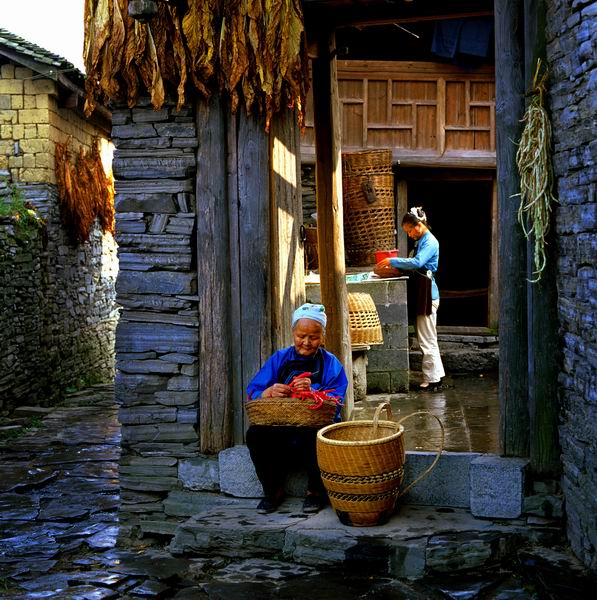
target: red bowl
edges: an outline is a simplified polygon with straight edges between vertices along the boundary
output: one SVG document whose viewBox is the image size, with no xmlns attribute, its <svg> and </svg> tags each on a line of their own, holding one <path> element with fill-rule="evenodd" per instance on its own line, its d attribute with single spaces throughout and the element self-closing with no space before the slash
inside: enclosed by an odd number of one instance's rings
<svg viewBox="0 0 597 600">
<path fill-rule="evenodd" d="M 376 264 L 381 262 L 383 259 L 387 258 L 398 257 L 398 250 L 394 249 L 396 250 L 376 251 L 375 252 L 375 260 Z"/>
</svg>

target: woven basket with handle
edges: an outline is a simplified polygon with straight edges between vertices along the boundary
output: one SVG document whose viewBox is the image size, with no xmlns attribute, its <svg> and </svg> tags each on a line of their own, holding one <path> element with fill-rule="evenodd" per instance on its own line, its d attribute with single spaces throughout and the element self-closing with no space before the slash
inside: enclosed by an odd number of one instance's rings
<svg viewBox="0 0 597 600">
<path fill-rule="evenodd" d="M 444 426 L 436 416 L 426 411 L 418 411 L 394 423 L 390 405 L 386 402 L 377 407 L 373 420 L 351 421 L 330 425 L 320 430 L 317 435 L 317 456 L 323 482 L 333 507 L 342 523 L 357 526 L 381 525 L 388 520 L 394 511 L 396 500 L 429 474 L 440 458 L 444 443 Z M 440 450 L 430 467 L 404 489 L 400 490 L 404 472 L 405 454 L 402 422 L 414 416 L 424 414 L 434 417 L 439 423 L 441 430 Z M 380 413 L 385 409 L 389 420 L 380 420 Z"/>
<path fill-rule="evenodd" d="M 295 398 L 263 398 L 247 401 L 245 405 L 250 422 L 253 425 L 288 426 L 323 427 L 333 422 L 336 409 L 336 404 L 332 401 L 324 401 L 322 406 L 317 409 L 311 409 L 312 403 L 308 401 Z"/>
</svg>

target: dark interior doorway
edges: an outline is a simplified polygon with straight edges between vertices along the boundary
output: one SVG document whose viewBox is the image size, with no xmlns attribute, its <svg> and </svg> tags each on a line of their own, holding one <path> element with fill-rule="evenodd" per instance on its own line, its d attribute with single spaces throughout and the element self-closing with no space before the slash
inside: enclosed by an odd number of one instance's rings
<svg viewBox="0 0 597 600">
<path fill-rule="evenodd" d="M 438 313 L 438 325 L 484 327 L 488 326 L 488 301 L 491 254 L 491 217 L 492 181 L 417 181 L 410 180 L 408 184 L 408 206 L 424 206 L 433 233 L 440 241 L 440 262 L 436 280 L 440 289 L 441 307 Z"/>
</svg>

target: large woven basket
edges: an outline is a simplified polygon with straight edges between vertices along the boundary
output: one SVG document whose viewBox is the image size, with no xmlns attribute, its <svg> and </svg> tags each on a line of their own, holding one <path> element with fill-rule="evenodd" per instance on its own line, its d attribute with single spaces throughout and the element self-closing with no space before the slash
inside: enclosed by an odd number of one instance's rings
<svg viewBox="0 0 597 600">
<path fill-rule="evenodd" d="M 311 402 L 295 398 L 261 398 L 247 401 L 245 405 L 251 425 L 289 426 L 322 427 L 333 422 L 337 404 L 331 401 L 325 401 L 319 409 L 310 409 Z"/>
<path fill-rule="evenodd" d="M 392 174 L 392 149 L 379 149 L 377 150 L 369 150 L 347 153 L 342 153 L 342 167 L 343 175 L 355 175 L 387 173 Z"/>
<path fill-rule="evenodd" d="M 363 266 L 374 263 L 374 251 L 379 250 L 390 250 L 396 246 L 396 230 L 394 196 L 394 180 L 392 170 L 392 150 L 376 150 L 343 154 L 343 188 L 345 251 L 348 265 Z"/>
<path fill-rule="evenodd" d="M 371 296 L 365 293 L 348 293 L 348 300 L 349 321 L 351 344 L 361 344 L 370 345 L 383 344 L 383 337 L 381 324 L 376 306 Z"/>
<path fill-rule="evenodd" d="M 317 456 L 323 482 L 333 508 L 343 524 L 357 526 L 371 526 L 384 524 L 393 513 L 397 498 L 410 490 L 412 486 L 428 475 L 438 462 L 443 449 L 444 429 L 440 420 L 429 412 L 419 411 L 405 417 L 398 422 L 393 421 L 389 403 L 382 403 L 377 407 L 373 420 L 343 422 L 326 426 L 317 433 Z M 430 467 L 404 489 L 400 490 L 404 473 L 405 453 L 403 436 L 404 428 L 400 423 L 418 414 L 426 414 L 434 417 L 441 427 L 441 440 L 439 452 Z M 388 420 L 379 420 L 381 412 L 385 408 Z"/>
</svg>

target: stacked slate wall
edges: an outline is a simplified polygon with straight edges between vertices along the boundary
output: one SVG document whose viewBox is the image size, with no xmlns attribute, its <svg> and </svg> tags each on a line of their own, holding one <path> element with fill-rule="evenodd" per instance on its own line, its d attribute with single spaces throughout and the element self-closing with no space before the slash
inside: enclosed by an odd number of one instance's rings
<svg viewBox="0 0 597 600">
<path fill-rule="evenodd" d="M 557 193 L 560 204 L 556 210 L 558 303 L 563 359 L 559 378 L 561 407 L 560 437 L 563 467 L 562 486 L 565 494 L 568 534 L 573 550 L 589 565 L 597 569 L 597 275 L 597 204 L 595 199 L 597 144 L 594 118 L 597 112 L 595 60 L 597 41 L 597 4 L 584 0 L 547 0 L 547 54 L 550 67 L 550 99 L 554 138 L 553 163 L 557 180 Z"/>
<path fill-rule="evenodd" d="M 103 235 L 97 226 L 93 228 L 88 242 L 77 247 L 71 246 L 60 221 L 58 201 L 55 186 L 47 184 L 19 185 L 24 199 L 32 203 L 47 223 L 42 230 L 31 230 L 29 241 L 24 241 L 10 218 L 0 224 L 0 324 L 3 342 L 0 348 L 0 413 L 8 413 L 21 404 L 51 405 L 60 399 L 65 388 L 88 382 L 110 381 L 114 375 L 114 336 L 118 315 L 115 307 L 116 247 L 111 234 Z"/>
<path fill-rule="evenodd" d="M 117 108 L 113 111 L 113 140 L 116 147 L 113 166 L 116 182 L 115 200 L 120 269 L 117 284 L 117 301 L 122 307 L 116 342 L 117 356 L 116 395 L 122 406 L 120 412 L 123 451 L 120 470 L 122 497 L 122 519 L 135 516 L 148 521 L 162 513 L 163 501 L 169 492 L 179 487 L 179 469 L 184 460 L 198 455 L 198 300 L 197 295 L 195 186 L 197 138 L 192 109 L 185 108 L 177 113 L 171 105 L 155 111 L 143 100 L 135 109 Z"/>
</svg>

